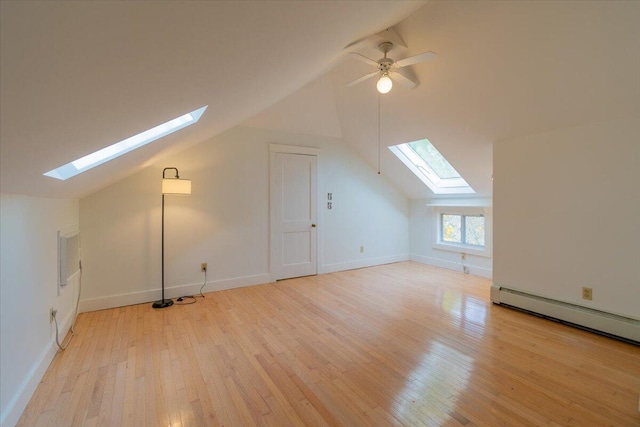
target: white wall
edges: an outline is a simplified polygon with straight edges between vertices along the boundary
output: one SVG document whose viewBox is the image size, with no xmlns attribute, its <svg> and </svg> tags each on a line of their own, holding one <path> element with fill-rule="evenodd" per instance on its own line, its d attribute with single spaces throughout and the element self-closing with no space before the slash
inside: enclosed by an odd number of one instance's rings
<svg viewBox="0 0 640 427">
<path fill-rule="evenodd" d="M 70 327 L 74 289 L 67 286 L 58 297 L 57 231 L 70 226 L 78 227 L 78 200 L 47 199 L 1 194 L 0 199 L 1 236 L 0 263 L 0 381 L 0 424 L 9 426 L 15 424 L 56 352 L 55 331 L 49 320 L 49 311 L 52 306 L 58 310 L 58 319 L 64 332 Z"/>
<path fill-rule="evenodd" d="M 80 201 L 85 286 L 81 311 L 149 301 L 160 298 L 161 269 L 160 234 L 161 197 L 160 188 L 163 167 L 176 166 L 182 178 L 192 179 L 192 196 L 167 196 L 165 218 L 165 283 L 170 297 L 197 292 L 203 280 L 199 263 L 208 261 L 209 269 L 205 291 L 269 282 L 269 143 L 317 147 L 323 150 L 318 163 L 318 183 L 320 198 L 318 206 L 319 273 L 408 259 L 408 200 L 365 163 L 341 139 L 301 135 L 239 127 L 145 169 Z M 326 210 L 326 192 L 333 192 L 333 210 Z M 359 252 L 360 245 L 365 247 L 364 253 Z"/>
<path fill-rule="evenodd" d="M 633 318 L 640 319 L 640 117 L 600 123 L 526 136 L 496 143 L 494 147 L 494 280 L 497 285 Z M 581 299 L 582 286 L 593 288 L 593 302 Z"/>
<path fill-rule="evenodd" d="M 338 139 L 334 143 L 324 145 L 326 149 L 321 157 L 319 187 L 320 196 L 319 205 L 319 216 L 324 229 L 319 230 L 321 242 L 320 273 L 363 267 L 382 263 L 409 259 L 409 200 L 391 185 L 383 173 L 379 175 L 371 166 L 363 161 L 350 146 Z M 328 192 L 332 192 L 332 209 L 328 211 L 326 198 Z M 360 254 L 360 246 L 364 246 L 364 252 Z"/>
<path fill-rule="evenodd" d="M 460 200 L 434 199 L 412 199 L 410 203 L 410 245 L 411 259 L 418 262 L 428 264 L 463 272 L 463 262 L 461 258 L 461 253 L 467 253 L 464 264 L 468 269 L 470 274 L 492 278 L 492 258 L 488 256 L 480 256 L 468 254 L 468 251 L 461 250 L 457 251 L 440 249 L 433 246 L 437 238 L 437 232 L 438 214 L 431 205 L 480 206 L 491 206 L 491 199 L 464 199 Z M 487 220 L 487 244 L 491 246 L 491 215 L 490 210 L 485 213 Z"/>
</svg>

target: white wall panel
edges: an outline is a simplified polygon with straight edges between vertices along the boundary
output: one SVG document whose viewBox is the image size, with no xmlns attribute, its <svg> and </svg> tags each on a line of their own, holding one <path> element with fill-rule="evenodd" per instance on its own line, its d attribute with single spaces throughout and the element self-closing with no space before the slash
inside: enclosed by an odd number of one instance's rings
<svg viewBox="0 0 640 427">
<path fill-rule="evenodd" d="M 408 226 L 409 204 L 407 199 L 367 164 L 342 139 L 301 135 L 239 127 L 170 158 L 165 159 L 121 181 L 82 199 L 80 205 L 86 290 L 83 295 L 92 308 L 111 306 L 116 300 L 121 305 L 130 293 L 132 303 L 155 289 L 160 296 L 160 215 L 161 204 L 160 185 L 162 168 L 172 166 L 179 168 L 181 177 L 192 180 L 192 196 L 167 196 L 165 218 L 165 281 L 167 288 L 188 289 L 204 280 L 199 263 L 209 263 L 208 282 L 233 283 L 236 278 L 254 277 L 263 279 L 269 272 L 269 143 L 321 148 L 318 162 L 318 272 L 375 264 L 389 260 L 408 259 Z M 327 210 L 327 192 L 333 192 L 333 209 Z"/>
<path fill-rule="evenodd" d="M 58 310 L 57 316 L 62 336 L 70 326 L 74 298 L 78 282 L 72 279 L 58 294 L 58 231 L 71 227 L 77 229 L 79 212 L 77 200 L 37 198 L 17 195 L 1 194 L 0 199 L 1 218 L 0 281 L 0 400 L 0 425 L 14 425 L 57 351 L 54 341 L 55 330 L 50 322 L 49 312 L 52 307 Z"/>
<path fill-rule="evenodd" d="M 516 138 L 496 143 L 494 147 L 494 280 L 497 285 L 640 320 L 640 118 L 636 116 L 628 119 L 597 123 Z M 581 298 L 581 287 L 592 287 L 594 300 L 588 301 Z"/>
</svg>

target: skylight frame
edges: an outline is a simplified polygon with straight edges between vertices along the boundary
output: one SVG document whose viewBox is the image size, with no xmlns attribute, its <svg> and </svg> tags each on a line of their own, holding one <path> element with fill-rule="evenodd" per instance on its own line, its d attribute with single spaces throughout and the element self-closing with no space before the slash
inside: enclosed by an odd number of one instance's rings
<svg viewBox="0 0 640 427">
<path fill-rule="evenodd" d="M 388 147 L 391 152 L 401 161 L 426 185 L 436 194 L 475 194 L 475 192 L 469 185 L 433 145 L 426 137 L 425 139 L 396 145 Z M 437 153 L 444 161 L 448 163 L 458 176 L 455 178 L 441 178 L 433 168 L 429 166 L 428 162 L 413 149 L 409 144 L 424 141 L 430 144 Z"/>
<path fill-rule="evenodd" d="M 60 180 L 66 180 L 148 144 L 161 138 L 193 124 L 197 122 L 208 107 L 207 105 L 198 109 L 180 116 L 116 143 L 96 151 L 59 167 L 43 174 L 43 175 Z"/>
</svg>

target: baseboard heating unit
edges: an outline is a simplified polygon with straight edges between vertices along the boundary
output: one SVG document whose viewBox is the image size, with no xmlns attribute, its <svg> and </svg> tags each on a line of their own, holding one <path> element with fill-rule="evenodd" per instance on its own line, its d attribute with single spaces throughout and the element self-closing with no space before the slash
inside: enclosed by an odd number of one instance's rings
<svg viewBox="0 0 640 427">
<path fill-rule="evenodd" d="M 528 312 L 595 332 L 621 339 L 636 345 L 640 345 L 640 320 L 634 319 L 568 303 L 563 302 L 502 287 L 494 284 L 491 288 L 491 301 L 496 304 L 503 305 Z"/>
</svg>

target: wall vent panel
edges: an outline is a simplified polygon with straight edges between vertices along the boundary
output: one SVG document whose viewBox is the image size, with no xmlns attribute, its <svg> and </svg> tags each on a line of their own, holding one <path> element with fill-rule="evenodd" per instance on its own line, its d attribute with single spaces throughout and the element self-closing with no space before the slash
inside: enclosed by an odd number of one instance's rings
<svg viewBox="0 0 640 427">
<path fill-rule="evenodd" d="M 59 276 L 58 278 L 59 290 L 63 288 L 69 283 L 70 279 L 76 275 L 79 271 L 80 253 L 80 234 L 76 227 L 76 229 L 58 232 L 58 266 Z"/>
</svg>

